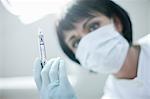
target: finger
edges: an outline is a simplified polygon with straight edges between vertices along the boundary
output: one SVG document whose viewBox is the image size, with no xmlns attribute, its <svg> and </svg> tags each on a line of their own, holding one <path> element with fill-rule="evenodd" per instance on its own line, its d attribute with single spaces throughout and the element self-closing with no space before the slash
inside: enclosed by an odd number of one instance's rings
<svg viewBox="0 0 150 99">
<path fill-rule="evenodd" d="M 64 60 L 60 60 L 59 71 L 59 76 L 60 84 L 62 84 L 68 80 L 66 70 L 65 64 Z"/>
<path fill-rule="evenodd" d="M 53 89 L 59 86 L 59 81 L 58 80 L 54 82 L 49 84 L 48 87 L 49 92 L 51 93 Z"/>
<path fill-rule="evenodd" d="M 49 75 L 51 83 L 59 80 L 58 77 L 59 77 L 58 74 L 58 69 L 60 61 L 60 57 L 56 59 L 53 63 L 50 70 Z"/>
<path fill-rule="evenodd" d="M 41 72 L 42 84 L 43 85 L 48 86 L 48 85 L 50 82 L 49 75 L 49 71 L 53 62 L 56 60 L 54 59 L 52 59 L 48 61 L 44 67 Z"/>
<path fill-rule="evenodd" d="M 40 58 L 36 58 L 34 62 L 33 69 L 34 81 L 35 79 L 36 84 L 38 89 L 40 89 L 42 84 L 41 73 L 42 68 L 41 63 L 41 62 Z"/>
</svg>

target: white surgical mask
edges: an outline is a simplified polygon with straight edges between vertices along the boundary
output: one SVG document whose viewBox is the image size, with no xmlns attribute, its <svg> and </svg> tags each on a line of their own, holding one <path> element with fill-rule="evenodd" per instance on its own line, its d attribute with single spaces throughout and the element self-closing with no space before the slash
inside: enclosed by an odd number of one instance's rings
<svg viewBox="0 0 150 99">
<path fill-rule="evenodd" d="M 104 26 L 90 33 L 83 37 L 79 43 L 76 53 L 76 57 L 80 62 L 82 66 L 86 68 L 95 72 L 111 74 L 109 73 L 117 73 L 121 68 L 124 62 L 127 55 L 128 50 L 129 46 L 128 42 L 126 40 L 121 34 L 117 32 L 113 24 L 109 24 L 109 25 Z"/>
</svg>

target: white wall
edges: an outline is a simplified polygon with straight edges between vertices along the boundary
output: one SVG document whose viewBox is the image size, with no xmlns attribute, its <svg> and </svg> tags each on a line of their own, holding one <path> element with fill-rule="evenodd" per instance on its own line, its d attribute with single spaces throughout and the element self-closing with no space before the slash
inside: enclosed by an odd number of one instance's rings
<svg viewBox="0 0 150 99">
<path fill-rule="evenodd" d="M 2 75 L 2 38 L 3 40 L 2 33 L 2 29 L 3 21 L 2 23 L 3 16 L 4 15 L 0 14 L 0 20 L 1 18 L 0 27 L 0 78 Z M 0 4 L 0 12 L 2 12 L 2 8 Z"/>
<path fill-rule="evenodd" d="M 2 24 L 3 22 L 1 20 L 0 25 L 0 77 L 1 77 L 3 73 L 2 72 Z M 2 90 L 0 88 L 0 99 L 2 99 Z M 0 20 L 4 19 L 3 18 L 1 13 L 0 16 Z M 2 11 L 1 6 L 0 4 L 0 13 Z"/>
<path fill-rule="evenodd" d="M 149 16 L 148 14 L 149 19 L 148 17 L 149 26 L 148 24 L 149 32 L 148 32 L 150 35 L 150 7 L 149 5 L 149 12 L 148 10 Z M 148 4 L 150 5 L 150 1 L 149 2 Z"/>
</svg>

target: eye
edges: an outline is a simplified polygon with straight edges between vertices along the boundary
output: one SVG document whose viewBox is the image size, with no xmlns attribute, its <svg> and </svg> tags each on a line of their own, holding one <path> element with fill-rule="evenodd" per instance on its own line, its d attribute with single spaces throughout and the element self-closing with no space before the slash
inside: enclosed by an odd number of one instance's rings
<svg viewBox="0 0 150 99">
<path fill-rule="evenodd" d="M 80 39 L 77 39 L 72 42 L 72 46 L 73 48 L 77 48 L 80 41 Z"/>
<path fill-rule="evenodd" d="M 93 23 L 89 25 L 88 30 L 90 32 L 91 32 L 99 28 L 100 26 L 101 25 L 97 22 L 98 23 Z"/>
</svg>

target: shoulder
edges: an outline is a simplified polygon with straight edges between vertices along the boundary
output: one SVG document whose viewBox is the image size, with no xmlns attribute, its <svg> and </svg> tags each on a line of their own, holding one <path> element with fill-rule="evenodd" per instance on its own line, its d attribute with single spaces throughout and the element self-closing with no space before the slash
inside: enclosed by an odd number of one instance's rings
<svg viewBox="0 0 150 99">
<path fill-rule="evenodd" d="M 139 45 L 140 47 L 146 49 L 144 48 L 149 49 L 150 49 L 150 34 L 147 35 L 141 38 L 137 41 L 136 41 L 134 45 Z"/>
<path fill-rule="evenodd" d="M 138 40 L 138 43 L 141 44 L 150 44 L 150 34 L 147 35 Z"/>
</svg>

